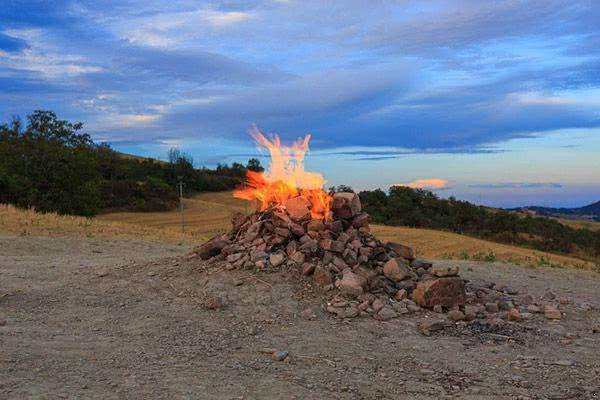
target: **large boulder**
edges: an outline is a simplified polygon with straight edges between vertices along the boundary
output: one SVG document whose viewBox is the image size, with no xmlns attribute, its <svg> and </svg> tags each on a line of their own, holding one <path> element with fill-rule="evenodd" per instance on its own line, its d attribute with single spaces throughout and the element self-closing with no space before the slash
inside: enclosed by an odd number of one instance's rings
<svg viewBox="0 0 600 400">
<path fill-rule="evenodd" d="M 229 245 L 230 243 L 226 235 L 218 235 L 193 250 L 201 259 L 206 260 L 220 254 L 223 248 Z"/>
<path fill-rule="evenodd" d="M 332 208 L 333 213 L 336 217 L 348 219 L 353 217 L 357 215 L 362 210 L 360 199 L 356 193 L 346 192 L 338 192 L 333 195 Z"/>
<path fill-rule="evenodd" d="M 465 304 L 466 298 L 464 281 L 458 277 L 447 277 L 445 278 L 440 278 L 423 281 L 418 283 L 412 294 L 412 298 L 419 306 L 430 309 L 438 305 L 443 307 L 450 308 Z"/>
</svg>

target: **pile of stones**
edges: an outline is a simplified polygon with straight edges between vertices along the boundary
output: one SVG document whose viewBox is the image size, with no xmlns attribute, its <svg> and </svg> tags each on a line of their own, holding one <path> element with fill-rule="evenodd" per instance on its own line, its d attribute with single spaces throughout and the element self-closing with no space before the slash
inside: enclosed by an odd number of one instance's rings
<svg viewBox="0 0 600 400">
<path fill-rule="evenodd" d="M 268 271 L 291 267 L 331 294 L 330 300 L 325 306 L 327 311 L 340 317 L 371 316 L 376 319 L 387 320 L 403 314 L 416 312 L 424 308 L 442 312 L 460 312 L 464 314 L 467 297 L 464 280 L 458 277 L 458 267 L 441 267 L 416 259 L 412 248 L 393 242 L 383 243 L 372 235 L 369 228 L 370 216 L 362 211 L 359 197 L 354 193 L 334 193 L 332 203 L 331 218 L 327 221 L 311 219 L 310 202 L 302 197 L 291 198 L 281 206 L 249 215 L 235 214 L 232 220 L 232 229 L 229 233 L 216 236 L 196 249 L 197 256 L 228 269 L 256 269 Z"/>
</svg>

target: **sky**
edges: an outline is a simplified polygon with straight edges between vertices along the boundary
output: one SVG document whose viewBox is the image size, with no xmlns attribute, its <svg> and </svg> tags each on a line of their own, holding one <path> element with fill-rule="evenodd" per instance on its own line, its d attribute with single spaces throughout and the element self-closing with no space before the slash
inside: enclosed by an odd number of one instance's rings
<svg viewBox="0 0 600 400">
<path fill-rule="evenodd" d="M 600 4 L 594 0 L 486 1 L 482 0 L 370 1 L 274 0 L 255 1 L 125 0 L 3 0 L 0 9 L 0 121 L 8 122 L 14 116 L 24 117 L 34 109 L 50 109 L 64 119 L 82 121 L 94 140 L 110 143 L 116 150 L 163 159 L 172 146 L 192 155 L 196 165 L 212 167 L 219 163 L 244 162 L 253 155 L 268 163 L 247 134 L 253 124 L 290 142 L 310 132 L 312 137 L 308 168 L 322 172 L 330 185 L 348 184 L 356 189 L 386 188 L 398 184 L 429 188 L 443 197 L 451 196 L 493 206 L 508 207 L 527 205 L 580 206 L 600 199 Z"/>
</svg>

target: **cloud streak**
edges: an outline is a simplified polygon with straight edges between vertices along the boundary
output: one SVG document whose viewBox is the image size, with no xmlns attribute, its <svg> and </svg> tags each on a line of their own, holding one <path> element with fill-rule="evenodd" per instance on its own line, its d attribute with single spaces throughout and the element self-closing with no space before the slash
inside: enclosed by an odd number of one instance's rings
<svg viewBox="0 0 600 400">
<path fill-rule="evenodd" d="M 558 189 L 563 188 L 563 185 L 559 183 L 549 182 L 507 182 L 503 183 L 489 183 L 471 184 L 467 186 L 471 188 L 482 189 Z"/>
<path fill-rule="evenodd" d="M 449 189 L 449 183 L 447 180 L 438 178 L 429 178 L 427 179 L 419 179 L 408 183 L 402 184 L 397 184 L 392 186 L 405 186 L 416 189 L 440 190 Z"/>
</svg>

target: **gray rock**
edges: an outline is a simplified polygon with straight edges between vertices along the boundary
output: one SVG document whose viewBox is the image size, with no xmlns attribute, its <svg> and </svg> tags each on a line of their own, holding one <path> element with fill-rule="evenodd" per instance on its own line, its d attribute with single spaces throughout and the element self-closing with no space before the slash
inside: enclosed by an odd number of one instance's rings
<svg viewBox="0 0 600 400">
<path fill-rule="evenodd" d="M 288 357 L 289 353 L 286 351 L 274 351 L 272 355 L 273 360 L 278 361 L 282 361 L 286 359 Z"/>
<path fill-rule="evenodd" d="M 375 316 L 375 318 L 382 321 L 386 321 L 396 317 L 398 316 L 396 312 L 389 306 L 385 305 Z"/>
</svg>

